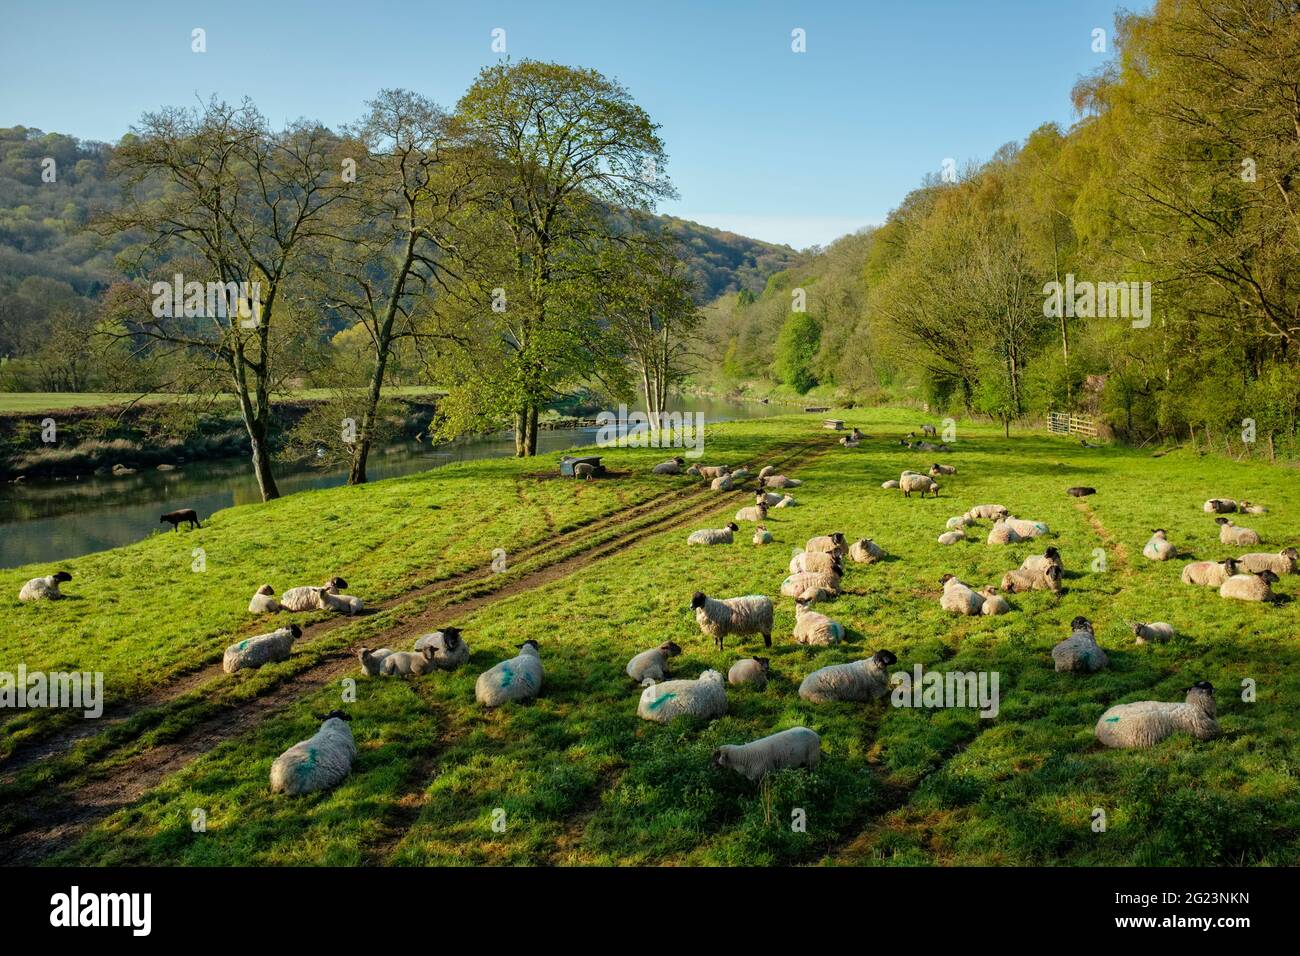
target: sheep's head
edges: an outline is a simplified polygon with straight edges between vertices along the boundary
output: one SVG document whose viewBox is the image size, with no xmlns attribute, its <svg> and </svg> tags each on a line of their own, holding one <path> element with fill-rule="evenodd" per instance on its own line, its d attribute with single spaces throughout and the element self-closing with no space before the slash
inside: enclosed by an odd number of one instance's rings
<svg viewBox="0 0 1300 956">
<path fill-rule="evenodd" d="M 425 645 L 421 650 L 422 655 L 427 662 L 433 662 L 437 649 L 432 643 Z"/>
<path fill-rule="evenodd" d="M 1223 559 L 1221 563 L 1225 569 L 1226 573 L 1230 575 L 1234 575 L 1238 573 L 1239 563 L 1236 559 L 1230 557 Z"/>
<path fill-rule="evenodd" d="M 1057 565 L 1053 564 L 1048 566 L 1049 567 L 1043 572 L 1053 590 L 1059 590 L 1061 583 L 1062 573 L 1061 568 Z"/>
<path fill-rule="evenodd" d="M 704 607 L 707 600 L 706 596 L 702 591 L 697 591 L 692 595 L 691 605 L 692 609 L 698 609 Z"/>
<path fill-rule="evenodd" d="M 1213 685 L 1208 681 L 1201 680 L 1194 684 L 1188 691 L 1186 697 L 1186 703 L 1196 707 L 1208 716 L 1215 716 L 1216 708 Z"/>
<path fill-rule="evenodd" d="M 335 709 L 323 714 L 315 714 L 316 719 L 324 721 L 331 719 L 338 719 L 350 722 L 352 719 L 351 715 L 339 709 Z"/>
<path fill-rule="evenodd" d="M 685 464 L 685 458 L 681 456 L 675 456 L 672 460 L 680 466 L 681 465 Z"/>
<path fill-rule="evenodd" d="M 333 576 L 327 581 L 326 586 L 328 588 L 342 589 L 348 587 L 348 582 L 340 577 L 338 576 Z"/>
<path fill-rule="evenodd" d="M 1276 583 L 1280 580 L 1277 574 L 1270 570 L 1266 569 L 1258 575 L 1262 579 L 1271 585 Z"/>
<path fill-rule="evenodd" d="M 1215 519 L 1215 523 L 1221 525 L 1231 525 L 1231 520 L 1225 517 L 1219 517 Z"/>
<path fill-rule="evenodd" d="M 529 639 L 517 646 L 522 649 L 531 647 L 534 651 L 539 651 L 539 643 L 534 639 Z"/>
<path fill-rule="evenodd" d="M 729 522 L 726 527 L 733 532 L 739 531 L 739 526 L 734 522 Z"/>
<path fill-rule="evenodd" d="M 1289 547 L 1280 552 L 1280 555 L 1293 561 L 1300 560 L 1300 554 L 1295 547 Z"/>
<path fill-rule="evenodd" d="M 672 657 L 680 655 L 681 651 L 681 647 L 674 642 L 669 641 L 662 644 L 659 649 L 669 656 Z"/>
<path fill-rule="evenodd" d="M 766 487 L 768 482 L 768 476 L 759 476 L 758 483 L 758 487 L 760 491 Z"/>
<path fill-rule="evenodd" d="M 765 657 L 754 657 L 755 662 L 759 664 L 760 668 L 765 675 L 769 672 L 769 659 Z"/>
<path fill-rule="evenodd" d="M 760 515 L 765 518 L 768 512 L 768 506 L 765 501 L 760 501 L 757 505 L 758 511 Z"/>
<path fill-rule="evenodd" d="M 274 590 L 270 584 L 264 584 L 257 589 L 257 594 L 269 596 L 274 594 Z"/>
<path fill-rule="evenodd" d="M 1045 549 L 1044 556 L 1045 557 L 1054 561 L 1058 561 L 1060 558 L 1060 553 L 1058 548 L 1054 546 L 1050 546 Z"/>
<path fill-rule="evenodd" d="M 830 537 L 837 545 L 841 545 L 845 544 L 846 540 L 844 533 L 839 531 L 831 533 Z"/>
<path fill-rule="evenodd" d="M 448 650 L 452 650 L 458 647 L 461 642 L 460 629 L 453 626 L 448 626 L 442 630 L 442 635 L 444 648 Z"/>
<path fill-rule="evenodd" d="M 72 580 L 72 575 L 68 572 L 60 570 L 53 575 L 54 582 L 67 582 Z"/>
<path fill-rule="evenodd" d="M 1129 626 L 1134 635 L 1139 635 L 1146 624 L 1139 622 L 1129 622 Z"/>
<path fill-rule="evenodd" d="M 950 573 L 944 573 L 939 580 L 940 585 L 946 585 L 947 582 L 951 580 L 955 580 L 955 576 Z"/>
<path fill-rule="evenodd" d="M 897 663 L 897 659 L 894 653 L 888 650 L 880 650 L 875 653 L 871 659 L 878 667 L 883 668 L 895 665 Z"/>
<path fill-rule="evenodd" d="M 301 637 L 302 633 L 301 627 L 296 623 L 291 623 L 289 626 L 289 630 L 295 639 Z"/>
<path fill-rule="evenodd" d="M 688 474 L 696 475 L 700 475 L 700 469 L 697 464 L 693 464 L 686 470 Z"/>
<path fill-rule="evenodd" d="M 1084 631 L 1090 634 L 1093 634 L 1093 626 L 1087 618 L 1082 616 L 1076 616 L 1071 622 L 1070 626 L 1072 631 L 1076 632 L 1080 631 Z"/>
<path fill-rule="evenodd" d="M 1167 536 L 1167 531 L 1164 529 L 1154 529 L 1153 534 L 1163 539 Z"/>
<path fill-rule="evenodd" d="M 734 745 L 725 745 L 715 749 L 712 753 L 712 761 L 715 766 L 724 768 L 730 766 L 728 761 L 730 748 Z"/>
</svg>

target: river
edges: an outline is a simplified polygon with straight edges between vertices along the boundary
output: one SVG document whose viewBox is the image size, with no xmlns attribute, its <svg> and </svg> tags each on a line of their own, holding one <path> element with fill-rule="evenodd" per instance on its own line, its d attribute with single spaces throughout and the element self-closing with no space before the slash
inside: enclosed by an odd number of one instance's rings
<svg viewBox="0 0 1300 956">
<path fill-rule="evenodd" d="M 132 543 L 160 529 L 159 514 L 178 508 L 194 508 L 202 518 L 217 510 L 261 500 L 247 460 L 243 458 L 188 463 L 173 471 L 141 470 L 138 474 L 0 484 L 0 568 L 52 562 Z M 372 451 L 367 471 L 371 481 L 424 471 L 453 462 L 513 456 L 513 436 L 507 432 L 434 446 L 410 442 Z M 777 415 L 779 407 L 692 397 L 679 402 L 676 409 L 702 414 L 706 423 Z M 281 495 L 344 484 L 346 470 L 322 470 L 305 466 L 276 468 Z M 596 443 L 596 428 L 543 431 L 539 434 L 539 455 Z"/>
</svg>

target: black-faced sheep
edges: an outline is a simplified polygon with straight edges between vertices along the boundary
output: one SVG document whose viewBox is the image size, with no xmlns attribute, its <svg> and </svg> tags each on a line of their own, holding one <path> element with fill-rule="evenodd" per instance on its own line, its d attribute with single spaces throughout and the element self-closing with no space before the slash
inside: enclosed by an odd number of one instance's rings
<svg viewBox="0 0 1300 956">
<path fill-rule="evenodd" d="M 1067 495 L 1074 497 L 1081 497 L 1090 496 L 1096 494 L 1096 488 L 1088 486 L 1076 486 L 1067 489 Z"/>
<path fill-rule="evenodd" d="M 249 638 L 227 647 L 223 656 L 223 672 L 230 674 L 242 669 L 259 667 L 272 662 L 287 660 L 290 655 L 292 644 L 302 633 L 301 629 L 296 623 L 272 632 Z"/>
<path fill-rule="evenodd" d="M 804 551 L 794 555 L 789 564 L 789 570 L 791 574 L 802 572 L 833 573 L 841 576 L 843 572 L 842 561 L 839 555 L 827 552 Z"/>
<path fill-rule="evenodd" d="M 944 589 L 939 602 L 942 608 L 951 613 L 968 616 L 979 616 L 982 611 L 983 597 L 951 574 L 945 574 L 939 579 Z"/>
<path fill-rule="evenodd" d="M 1268 553 L 1249 553 L 1241 555 L 1237 560 L 1238 565 L 1242 568 L 1253 573 L 1260 573 L 1266 570 L 1278 575 L 1295 574 L 1300 560 L 1300 554 L 1295 547 L 1289 547 L 1276 554 Z"/>
<path fill-rule="evenodd" d="M 275 613 L 282 610 L 280 603 L 274 596 L 274 590 L 270 584 L 264 584 L 256 591 L 251 600 L 248 609 L 250 613 Z"/>
<path fill-rule="evenodd" d="M 1216 514 L 1233 513 L 1238 510 L 1237 502 L 1231 499 L 1213 498 L 1206 501 L 1203 506 L 1203 512 Z"/>
<path fill-rule="evenodd" d="M 770 647 L 774 616 L 774 608 L 770 598 L 760 595 L 751 595 L 720 600 L 707 597 L 703 592 L 698 591 L 693 594 L 691 605 L 701 632 L 714 638 L 717 649 L 722 651 L 725 636 L 732 634 L 739 636 L 762 634 L 765 646 Z"/>
<path fill-rule="evenodd" d="M 688 545 L 704 545 L 727 544 L 732 543 L 734 533 L 739 530 L 737 524 L 732 522 L 723 528 L 715 529 L 701 529 L 691 533 L 687 540 Z"/>
<path fill-rule="evenodd" d="M 338 709 L 316 717 L 324 722 L 315 735 L 294 745 L 278 757 L 271 766 L 270 781 L 272 792 L 299 795 L 334 787 L 349 775 L 356 753 L 355 743 L 348 722 L 352 718 Z"/>
<path fill-rule="evenodd" d="M 799 697 L 814 703 L 837 701 L 868 702 L 882 697 L 889 693 L 890 688 L 888 668 L 897 663 L 895 655 L 887 650 L 881 650 L 869 658 L 849 663 L 827 666 L 808 674 L 800 684 Z"/>
<path fill-rule="evenodd" d="M 697 680 L 676 680 L 654 683 L 646 687 L 639 700 L 637 713 L 640 718 L 661 723 L 668 723 L 680 716 L 687 715 L 708 718 L 723 716 L 727 709 L 726 690 L 723 675 L 715 670 L 705 670 Z"/>
<path fill-rule="evenodd" d="M 1167 539 L 1167 532 L 1163 529 L 1156 529 L 1143 548 L 1143 556 L 1150 560 L 1157 561 L 1167 561 L 1175 555 L 1175 548 Z"/>
<path fill-rule="evenodd" d="M 939 489 L 939 484 L 927 475 L 905 474 L 900 479 L 899 485 L 904 497 L 910 498 L 913 491 L 918 492 L 923 499 L 928 492 L 937 498 Z"/>
<path fill-rule="evenodd" d="M 1229 518 L 1219 517 L 1215 522 L 1221 525 L 1220 536 L 1220 543 L 1241 547 L 1261 544 L 1261 539 L 1258 533 L 1251 529 L 1237 526 Z"/>
<path fill-rule="evenodd" d="M 815 770 L 820 758 L 820 737 L 806 727 L 794 727 L 742 745 L 723 745 L 713 751 L 713 762 L 718 766 L 734 770 L 755 783 L 768 773 L 783 769 L 804 767 Z"/>
<path fill-rule="evenodd" d="M 765 521 L 767 517 L 768 509 L 766 504 L 757 504 L 757 505 L 745 507 L 738 510 L 735 515 L 735 521 L 740 522 L 758 522 Z"/>
<path fill-rule="evenodd" d="M 655 648 L 644 651 L 634 656 L 627 665 L 626 672 L 631 679 L 637 683 L 665 680 L 668 674 L 668 660 L 680 654 L 682 649 L 672 641 L 668 641 Z"/>
<path fill-rule="evenodd" d="M 1183 583 L 1203 586 L 1220 587 L 1226 579 L 1237 573 L 1237 564 L 1234 558 L 1226 558 L 1219 562 L 1203 561 L 1190 563 L 1184 567 L 1181 573 L 1181 579 Z"/>
<path fill-rule="evenodd" d="M 1152 746 L 1175 733 L 1187 733 L 1199 740 L 1206 741 L 1218 736 L 1220 729 L 1216 719 L 1216 709 L 1213 686 L 1207 681 L 1198 681 L 1188 692 L 1184 702 L 1172 703 L 1153 701 L 1142 701 L 1114 706 L 1105 711 L 1096 724 L 1095 735 L 1104 746 L 1115 748 L 1135 748 Z"/>
<path fill-rule="evenodd" d="M 58 600 L 63 598 L 60 589 L 60 584 L 72 580 L 72 575 L 65 571 L 58 571 L 51 575 L 32 579 L 26 582 L 20 590 L 19 601 Z"/>
<path fill-rule="evenodd" d="M 667 461 L 660 463 L 654 466 L 653 473 L 663 475 L 677 475 L 681 473 L 686 460 L 681 456 L 677 456 Z"/>
<path fill-rule="evenodd" d="M 1109 662 L 1107 656 L 1095 639 L 1092 623 L 1080 615 L 1071 622 L 1072 633 L 1070 637 L 1054 646 L 1051 652 L 1056 672 L 1077 672 L 1090 673 L 1107 667 Z"/>
<path fill-rule="evenodd" d="M 944 476 L 957 474 L 957 470 L 955 466 L 946 465 L 939 463 L 933 463 L 929 470 L 929 475 L 935 478 Z"/>
<path fill-rule="evenodd" d="M 1063 571 L 1063 564 L 1059 550 L 1054 546 L 1048 546 L 1042 555 L 1031 555 L 1024 560 L 1021 565 L 1021 570 L 1042 572 L 1053 566 Z"/>
<path fill-rule="evenodd" d="M 462 638 L 460 628 L 449 626 L 441 630 L 420 636 L 415 642 L 414 650 L 419 652 L 431 647 L 433 654 L 433 663 L 439 670 L 455 670 L 468 661 L 470 649 L 466 641 Z"/>
<path fill-rule="evenodd" d="M 1272 571 L 1266 570 L 1258 574 L 1237 574 L 1226 579 L 1220 587 L 1220 596 L 1224 598 L 1258 602 L 1268 602 L 1276 599 L 1270 587 L 1280 579 Z"/>
<path fill-rule="evenodd" d="M 1011 593 L 1020 593 L 1035 590 L 1049 590 L 1056 594 L 1061 593 L 1061 569 L 1056 565 L 1049 564 L 1043 571 L 1018 569 L 1007 572 L 1003 577 L 1001 583 L 1001 590 Z"/>
<path fill-rule="evenodd" d="M 848 545 L 845 536 L 842 532 L 835 532 L 831 534 L 810 538 L 805 546 L 805 550 L 811 552 L 825 552 L 843 555 L 848 553 Z"/>
</svg>

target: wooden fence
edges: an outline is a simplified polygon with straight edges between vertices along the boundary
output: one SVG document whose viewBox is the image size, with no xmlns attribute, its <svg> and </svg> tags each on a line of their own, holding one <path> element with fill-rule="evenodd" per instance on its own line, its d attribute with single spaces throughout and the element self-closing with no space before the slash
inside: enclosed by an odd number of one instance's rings
<svg viewBox="0 0 1300 956">
<path fill-rule="evenodd" d="M 1098 429 L 1094 419 L 1090 416 L 1076 414 L 1065 412 L 1049 412 L 1049 429 L 1052 433 L 1066 435 L 1074 434 L 1092 437 L 1097 437 Z"/>
</svg>

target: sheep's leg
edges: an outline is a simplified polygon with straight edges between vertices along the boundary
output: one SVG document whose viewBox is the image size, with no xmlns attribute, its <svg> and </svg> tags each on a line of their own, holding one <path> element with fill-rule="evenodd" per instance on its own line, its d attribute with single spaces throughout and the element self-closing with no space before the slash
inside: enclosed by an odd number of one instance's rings
<svg viewBox="0 0 1300 956">
<path fill-rule="evenodd" d="M 763 634 L 765 648 L 769 648 L 772 646 L 770 633 L 771 632 Z"/>
</svg>

